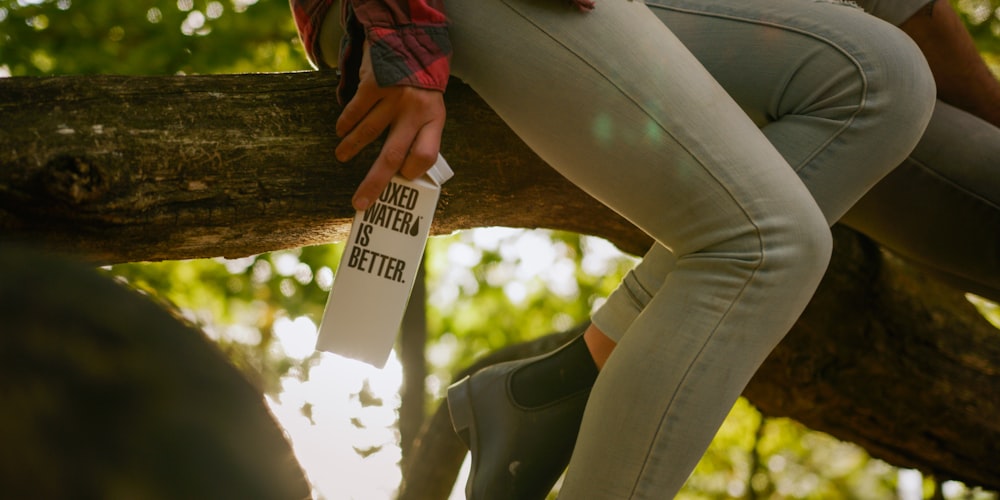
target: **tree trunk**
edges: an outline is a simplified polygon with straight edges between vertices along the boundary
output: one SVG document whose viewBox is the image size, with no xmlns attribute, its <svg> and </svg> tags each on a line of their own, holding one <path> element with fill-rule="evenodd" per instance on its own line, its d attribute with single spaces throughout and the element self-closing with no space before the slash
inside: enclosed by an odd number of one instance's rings
<svg viewBox="0 0 1000 500">
<path fill-rule="evenodd" d="M 261 393 L 202 332 L 172 314 L 158 303 L 87 266 L 47 257 L 35 250 L 8 246 L 0 248 L 0 495 L 8 499 L 135 498 L 296 500 L 309 498 L 311 487 L 295 458 L 291 446 L 266 405 Z"/>
<path fill-rule="evenodd" d="M 398 343 L 398 350 L 402 372 L 402 386 L 400 390 L 401 404 L 399 410 L 398 425 L 400 438 L 401 458 L 401 468 L 405 474 L 414 452 L 415 448 L 419 446 L 419 436 L 424 424 L 426 409 L 426 391 L 425 380 L 427 376 L 427 364 L 425 349 L 427 343 L 426 300 L 426 275 L 424 266 L 421 262 L 402 321 Z"/>
<path fill-rule="evenodd" d="M 35 243 L 98 263 L 246 255 L 343 239 L 349 229 L 351 192 L 377 153 L 373 147 L 347 165 L 333 159 L 336 80 L 332 74 L 309 73 L 183 77 L 73 77 L 0 79 L 0 239 Z M 1000 336 L 958 292 L 934 282 L 850 230 L 836 230 L 837 254 L 822 286 L 795 329 L 768 360 L 744 393 L 767 414 L 792 417 L 815 429 L 858 443 L 888 462 L 1000 490 L 1000 397 Z M 641 253 L 651 242 L 645 235 L 568 183 L 533 154 L 468 87 L 456 81 L 448 89 L 449 121 L 442 152 L 457 174 L 444 188 L 433 232 L 438 234 L 479 226 L 548 227 L 605 237 L 627 252 Z"/>
</svg>

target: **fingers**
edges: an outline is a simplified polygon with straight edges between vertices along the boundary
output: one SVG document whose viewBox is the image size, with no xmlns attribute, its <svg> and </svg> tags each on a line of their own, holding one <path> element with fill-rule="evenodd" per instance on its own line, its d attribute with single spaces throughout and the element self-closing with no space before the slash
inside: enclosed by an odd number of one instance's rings
<svg viewBox="0 0 1000 500">
<path fill-rule="evenodd" d="M 361 93 L 360 90 L 345 108 L 337 122 L 337 134 L 343 137 L 335 150 L 335 155 L 338 161 L 344 162 L 348 161 L 379 136 L 392 121 L 394 109 L 391 104 L 369 98 Z M 397 170 L 403 159 L 395 160 L 397 156 L 405 157 L 405 145 L 402 154 L 389 148 L 400 148 L 387 140 L 380 154 L 353 196 L 352 204 L 356 210 L 364 210 L 376 200 Z M 398 134 L 389 133 L 391 137 Z"/>
<path fill-rule="evenodd" d="M 399 172 L 404 177 L 411 180 L 418 178 L 435 164 L 439 151 L 443 127 L 443 120 L 439 127 L 437 123 L 429 123 L 419 130 L 414 140 L 410 150 Z"/>
<path fill-rule="evenodd" d="M 396 168 L 392 167 L 388 162 L 383 159 L 381 153 L 377 160 L 369 170 L 366 176 L 357 189 L 352 199 L 352 204 L 355 210 L 362 211 L 367 209 L 379 196 L 384 190 L 396 172 Z"/>
<path fill-rule="evenodd" d="M 351 159 L 366 146 L 376 140 L 389 125 L 393 119 L 393 112 L 392 105 L 388 105 L 384 100 L 366 98 L 363 95 L 360 101 L 357 96 L 348 103 L 337 122 L 337 133 L 343 138 L 335 149 L 335 156 L 340 162 L 345 162 Z"/>
<path fill-rule="evenodd" d="M 376 139 L 389 127 L 389 133 L 376 160 L 352 197 L 352 203 L 357 210 L 365 210 L 376 200 L 397 172 L 411 179 L 418 177 L 427 171 L 436 160 L 444 125 L 445 109 L 442 92 L 405 86 L 379 87 L 371 70 L 369 47 L 365 44 L 358 88 L 352 99 L 344 108 L 336 124 L 337 135 L 343 138 L 335 149 L 336 158 L 342 162 L 348 161 Z"/>
<path fill-rule="evenodd" d="M 379 155 L 355 193 L 352 203 L 356 210 L 365 210 L 377 199 L 397 172 L 412 180 L 425 173 L 436 161 L 439 149 L 444 120 L 442 115 L 440 119 L 414 124 L 397 124 L 392 127 Z"/>
<path fill-rule="evenodd" d="M 336 123 L 336 134 L 342 138 L 335 151 L 337 159 L 342 162 L 350 160 L 361 150 L 377 138 L 393 120 L 393 106 L 385 102 L 386 92 L 370 80 L 363 80 L 352 98 L 344 107 Z"/>
<path fill-rule="evenodd" d="M 344 137 L 356 127 L 382 97 L 379 87 L 376 82 L 371 67 L 369 42 L 365 41 L 363 45 L 362 62 L 359 71 L 359 82 L 358 87 L 351 99 L 344 107 L 336 123 L 336 132 L 339 137 Z"/>
<path fill-rule="evenodd" d="M 387 91 L 389 95 L 380 101 L 345 138 L 337 148 L 337 157 L 343 161 L 352 157 L 363 147 L 375 139 L 388 125 L 389 133 L 377 158 L 352 198 L 352 203 L 357 210 L 364 210 L 377 199 L 394 175 L 399 172 L 411 180 L 425 173 L 436 161 L 445 120 L 443 93 L 407 87 L 396 87 Z"/>
<path fill-rule="evenodd" d="M 356 210 L 365 210 L 384 190 L 393 176 L 398 172 L 407 159 L 409 146 L 417 133 L 393 126 L 378 156 L 364 179 L 359 186 L 352 199 L 352 204 Z"/>
</svg>

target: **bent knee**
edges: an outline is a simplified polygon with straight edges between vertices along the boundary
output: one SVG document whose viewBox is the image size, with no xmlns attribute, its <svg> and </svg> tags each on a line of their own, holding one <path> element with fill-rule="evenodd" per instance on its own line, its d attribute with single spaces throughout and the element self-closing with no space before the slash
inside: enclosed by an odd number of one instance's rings
<svg viewBox="0 0 1000 500">
<path fill-rule="evenodd" d="M 783 94 L 785 100 L 781 114 L 807 115 L 840 121 L 852 127 L 869 129 L 872 134 L 881 134 L 887 142 L 883 147 L 892 147 L 892 142 L 899 142 L 901 149 L 911 149 L 924 130 L 933 110 L 936 92 L 934 81 L 927 62 L 917 46 L 908 36 L 896 27 L 859 10 L 841 11 L 836 22 L 837 26 L 848 25 L 853 29 L 843 29 L 817 34 L 813 44 L 803 44 L 810 49 L 798 62 Z"/>
<path fill-rule="evenodd" d="M 872 68 L 866 72 L 870 82 L 869 98 L 874 111 L 884 114 L 883 120 L 901 128 L 903 133 L 909 132 L 915 142 L 922 134 L 931 117 L 936 99 L 936 88 L 933 77 L 925 57 L 912 39 L 899 29 L 882 21 L 869 16 L 872 22 L 878 23 L 886 29 L 867 35 L 865 39 L 873 49 L 869 58 Z"/>
<path fill-rule="evenodd" d="M 761 226 L 760 233 L 762 243 L 763 265 L 775 271 L 786 273 L 805 283 L 811 282 L 818 283 L 827 268 L 832 252 L 832 235 L 823 213 L 817 210 L 803 210 L 790 214 L 786 214 L 772 224 Z"/>
</svg>

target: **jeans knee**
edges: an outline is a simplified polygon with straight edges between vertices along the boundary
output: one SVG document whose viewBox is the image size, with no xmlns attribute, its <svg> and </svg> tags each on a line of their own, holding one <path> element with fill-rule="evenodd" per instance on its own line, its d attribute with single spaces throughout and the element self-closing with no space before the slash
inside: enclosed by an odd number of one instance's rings
<svg viewBox="0 0 1000 500">
<path fill-rule="evenodd" d="M 833 244 L 831 231 L 822 213 L 817 210 L 805 210 L 784 217 L 768 231 L 761 232 L 764 243 L 764 264 L 782 270 L 804 284 L 816 285 L 822 277 L 829 263 Z"/>
<path fill-rule="evenodd" d="M 833 242 L 832 234 L 830 228 L 822 214 L 819 214 L 817 218 L 816 216 L 807 227 L 799 227 L 803 234 L 799 245 L 803 260 L 809 268 L 818 270 L 819 278 L 823 275 L 829 263 L 832 254 Z"/>
<path fill-rule="evenodd" d="M 864 67 L 868 84 L 867 107 L 871 108 L 873 117 L 884 125 L 891 126 L 895 137 L 910 142 L 910 149 L 918 141 L 931 117 L 936 99 L 936 88 L 933 77 L 927 62 L 919 48 L 911 38 L 900 30 L 872 17 L 871 22 L 880 23 L 883 29 L 863 31 L 865 35 L 863 41 L 870 50 Z"/>
<path fill-rule="evenodd" d="M 878 136 L 883 147 L 904 150 L 912 149 L 930 119 L 936 96 L 935 84 L 926 60 L 915 43 L 898 28 L 863 12 L 851 10 L 831 23 L 837 28 L 827 32 L 817 32 L 816 44 L 803 44 L 807 51 L 796 64 L 794 74 L 786 85 L 779 113 L 819 117 L 840 122 L 852 129 L 864 130 L 865 135 Z"/>
</svg>

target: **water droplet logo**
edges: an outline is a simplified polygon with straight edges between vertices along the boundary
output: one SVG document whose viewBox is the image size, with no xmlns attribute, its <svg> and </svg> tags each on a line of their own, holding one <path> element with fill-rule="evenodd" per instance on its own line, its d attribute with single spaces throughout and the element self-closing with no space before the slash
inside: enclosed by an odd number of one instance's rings
<svg viewBox="0 0 1000 500">
<path fill-rule="evenodd" d="M 409 234 L 414 237 L 418 235 L 420 231 L 420 221 L 421 221 L 423 217 L 419 215 L 417 219 L 411 227 L 409 231 Z"/>
</svg>

